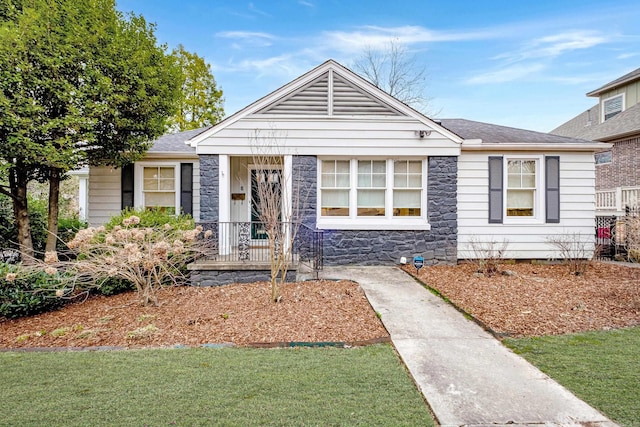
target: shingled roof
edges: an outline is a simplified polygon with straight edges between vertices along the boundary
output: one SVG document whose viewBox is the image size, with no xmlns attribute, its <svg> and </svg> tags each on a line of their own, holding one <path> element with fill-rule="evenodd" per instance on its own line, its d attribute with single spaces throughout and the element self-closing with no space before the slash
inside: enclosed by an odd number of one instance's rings
<svg viewBox="0 0 640 427">
<path fill-rule="evenodd" d="M 592 141 L 570 137 L 561 136 L 557 135 L 510 127 L 462 119 L 441 119 L 442 126 L 455 133 L 465 139 L 481 139 L 483 143 L 494 144 L 492 143 L 517 144 L 565 144 L 569 143 L 574 144 L 591 143 Z"/>
<path fill-rule="evenodd" d="M 640 79 L 640 68 L 637 69 L 626 74 L 621 77 L 614 80 L 606 84 L 601 87 L 586 94 L 588 96 L 598 96 L 602 93 L 616 88 L 623 85 L 627 84 L 630 82 Z"/>
<path fill-rule="evenodd" d="M 206 127 L 181 132 L 163 135 L 153 142 L 153 146 L 148 151 L 154 153 L 163 152 L 190 153 L 195 153 L 195 149 L 185 142 L 210 128 Z"/>
<path fill-rule="evenodd" d="M 599 118 L 600 112 L 599 105 L 594 106 L 550 132 L 553 134 L 586 139 L 597 141 L 609 141 L 626 136 L 640 133 L 640 104 L 636 104 L 602 123 L 599 123 Z"/>
</svg>

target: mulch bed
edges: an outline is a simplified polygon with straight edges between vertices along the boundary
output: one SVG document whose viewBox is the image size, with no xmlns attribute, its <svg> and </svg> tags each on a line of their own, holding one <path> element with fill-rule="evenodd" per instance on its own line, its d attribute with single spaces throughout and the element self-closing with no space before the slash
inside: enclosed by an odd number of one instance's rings
<svg viewBox="0 0 640 427">
<path fill-rule="evenodd" d="M 169 287 L 159 293 L 159 306 L 140 306 L 135 292 L 108 297 L 93 297 L 84 302 L 73 303 L 57 311 L 20 319 L 0 321 L 0 348 L 10 349 L 31 348 L 159 347 L 230 343 L 242 346 L 275 346 L 293 343 L 340 343 L 361 344 L 389 340 L 388 334 L 356 283 L 348 281 L 311 281 L 286 284 L 282 290 L 282 302 L 271 303 L 269 283 L 237 284 L 209 288 L 189 287 Z M 534 336 L 628 327 L 640 324 L 640 269 L 616 264 L 595 262 L 584 276 L 571 275 L 566 266 L 521 264 L 501 266 L 512 274 L 480 277 L 474 264 L 426 267 L 420 270 L 419 278 L 447 298 L 460 309 L 470 314 L 498 336 Z M 413 266 L 406 266 L 405 270 L 415 275 Z"/>
<path fill-rule="evenodd" d="M 159 293 L 159 306 L 140 306 L 135 293 L 127 293 L 109 297 L 94 297 L 84 302 L 71 304 L 57 311 L 0 323 L 0 348 L 83 347 L 115 346 L 120 347 L 157 347 L 183 345 L 188 346 L 223 343 L 265 346 L 294 342 L 299 343 L 317 342 L 362 343 L 388 340 L 388 334 L 369 304 L 363 292 L 357 284 L 349 281 L 310 281 L 286 284 L 282 290 L 282 302 L 270 303 L 270 287 L 269 283 L 236 284 L 218 287 L 172 287 L 164 289 Z"/>
<path fill-rule="evenodd" d="M 593 330 L 602 330 L 640 325 L 640 269 L 612 263 L 594 262 L 583 276 L 571 275 L 566 265 L 537 265 L 527 264 L 501 265 L 501 271 L 508 270 L 516 275 L 511 276 L 500 274 L 490 277 L 483 277 L 478 274 L 475 264 L 463 264 L 456 266 L 437 266 L 420 269 L 419 279 L 449 299 L 456 306 L 473 316 L 499 336 L 512 336 L 517 337 L 565 334 Z M 406 265 L 405 269 L 415 275 L 415 268 Z"/>
</svg>

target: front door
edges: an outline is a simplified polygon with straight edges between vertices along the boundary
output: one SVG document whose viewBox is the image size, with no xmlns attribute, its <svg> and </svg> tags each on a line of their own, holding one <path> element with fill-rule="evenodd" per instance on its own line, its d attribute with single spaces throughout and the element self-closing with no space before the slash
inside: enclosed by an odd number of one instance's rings
<svg viewBox="0 0 640 427">
<path fill-rule="evenodd" d="M 251 201 L 250 205 L 251 229 L 251 238 L 254 240 L 262 240 L 269 239 L 263 222 L 263 216 L 270 217 L 277 217 L 277 221 L 281 221 L 282 197 L 281 184 L 282 178 L 280 169 L 272 168 L 255 168 L 251 170 Z"/>
</svg>

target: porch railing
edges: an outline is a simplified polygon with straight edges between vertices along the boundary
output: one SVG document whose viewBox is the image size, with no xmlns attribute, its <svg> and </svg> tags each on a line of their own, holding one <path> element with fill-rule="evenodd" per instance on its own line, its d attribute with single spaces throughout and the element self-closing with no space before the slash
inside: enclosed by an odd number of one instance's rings
<svg viewBox="0 0 640 427">
<path fill-rule="evenodd" d="M 212 252 L 208 257 L 209 260 L 221 262 L 261 263 L 270 263 L 271 257 L 268 237 L 264 224 L 260 222 L 233 222 L 201 221 L 197 224 L 202 226 L 205 231 L 211 230 L 213 240 L 217 242 Z M 290 243 L 288 237 L 291 231 L 291 223 L 280 223 L 283 239 L 275 242 L 276 246 L 283 244 L 285 253 L 291 262 L 294 256 L 295 245 L 290 252 L 287 247 Z"/>
<path fill-rule="evenodd" d="M 268 264 L 271 260 L 268 235 L 262 222 L 233 222 L 201 221 L 197 223 L 206 231 L 211 229 L 213 241 L 217 242 L 207 260 L 223 263 Z M 280 223 L 282 240 L 275 243 L 282 246 L 290 264 L 299 261 L 308 263 L 315 273 L 323 269 L 323 232 L 309 227 L 303 224 L 298 226 L 290 223 Z M 294 242 L 290 241 L 294 230 L 296 231 Z"/>
<path fill-rule="evenodd" d="M 627 208 L 633 208 L 640 205 L 640 186 L 634 186 L 632 187 L 618 187 L 614 189 L 596 191 L 596 210 L 613 210 L 623 212 Z"/>
</svg>

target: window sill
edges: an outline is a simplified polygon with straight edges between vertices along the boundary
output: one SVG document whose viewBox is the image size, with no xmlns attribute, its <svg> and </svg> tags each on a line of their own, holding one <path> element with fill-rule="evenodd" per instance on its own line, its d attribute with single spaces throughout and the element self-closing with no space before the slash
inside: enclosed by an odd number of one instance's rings
<svg viewBox="0 0 640 427">
<path fill-rule="evenodd" d="M 414 231 L 412 230 L 430 230 L 431 226 L 425 219 L 411 220 L 383 220 L 373 221 L 371 220 L 363 221 L 359 219 L 346 219 L 342 221 L 328 220 L 325 218 L 319 218 L 316 225 L 318 229 L 325 230 L 406 230 Z"/>
</svg>

